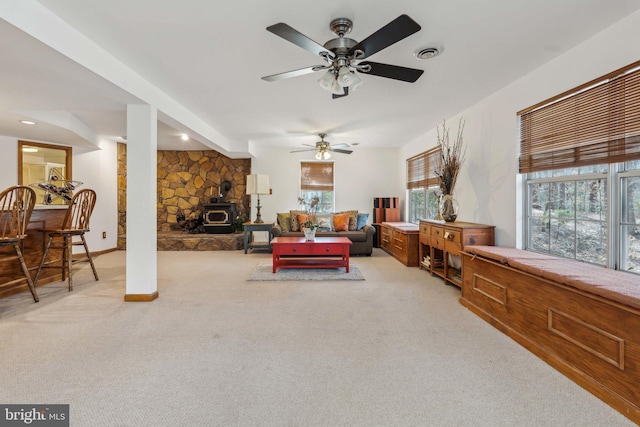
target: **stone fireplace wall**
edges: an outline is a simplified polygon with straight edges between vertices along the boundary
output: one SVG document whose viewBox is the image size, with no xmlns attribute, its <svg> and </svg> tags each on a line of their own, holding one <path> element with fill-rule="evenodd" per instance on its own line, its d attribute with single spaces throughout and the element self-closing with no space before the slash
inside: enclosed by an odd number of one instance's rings
<svg viewBox="0 0 640 427">
<path fill-rule="evenodd" d="M 251 173 L 251 159 L 232 159 L 212 150 L 203 151 L 158 151 L 157 156 L 157 231 L 168 231 L 181 230 L 175 217 L 181 212 L 188 218 L 190 213 L 202 212 L 202 204 L 220 196 L 220 186 L 225 181 L 231 182 L 231 189 L 225 194 L 225 202 L 236 203 L 238 216 L 248 218 L 250 198 L 246 194 L 246 175 Z M 118 195 L 119 231 L 118 248 L 124 250 L 124 236 L 126 236 L 126 144 L 118 144 Z"/>
</svg>

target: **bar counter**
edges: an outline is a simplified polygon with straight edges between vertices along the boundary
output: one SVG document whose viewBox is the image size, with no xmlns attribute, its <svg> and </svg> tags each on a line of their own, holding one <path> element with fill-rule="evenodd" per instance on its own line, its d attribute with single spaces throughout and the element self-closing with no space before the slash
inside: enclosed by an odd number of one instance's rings
<svg viewBox="0 0 640 427">
<path fill-rule="evenodd" d="M 36 205 L 27 228 L 27 236 L 24 241 L 23 252 L 26 264 L 31 274 L 34 279 L 47 242 L 47 236 L 38 230 L 43 229 L 60 228 L 68 207 L 67 205 Z M 0 299 L 23 291 L 29 293 L 28 298 L 31 298 L 28 287 L 18 260 L 4 260 L 8 256 L 15 255 L 15 249 L 11 246 L 0 248 Z M 49 268 L 42 271 L 37 286 L 61 280 L 61 270 Z M 52 260 L 61 259 L 62 251 L 58 249 L 51 249 L 47 259 Z"/>
</svg>

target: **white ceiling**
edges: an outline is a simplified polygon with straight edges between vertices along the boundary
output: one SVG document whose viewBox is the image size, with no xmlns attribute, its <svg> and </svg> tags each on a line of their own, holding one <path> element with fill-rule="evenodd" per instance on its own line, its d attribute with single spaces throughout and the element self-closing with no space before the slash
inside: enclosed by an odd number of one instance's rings
<svg viewBox="0 0 640 427">
<path fill-rule="evenodd" d="M 228 145 L 230 152 L 247 153 L 251 144 L 299 148 L 302 143 L 315 143 L 318 132 L 326 132 L 331 143 L 359 143 L 359 147 L 391 147 L 403 145 L 436 126 L 443 119 L 456 114 L 640 8 L 640 0 L 498 0 L 414 1 L 328 0 L 320 2 L 284 0 L 259 1 L 163 0 L 21 0 L 20 4 L 0 5 L 0 18 L 27 3 L 45 7 L 106 51 L 95 54 L 109 54 L 185 108 L 191 120 L 175 117 L 160 107 L 159 148 L 196 149 Z M 126 104 L 150 101 L 130 90 L 128 82 L 114 82 L 107 70 L 85 68 L 48 46 L 45 35 L 33 37 L 0 19 L 0 135 L 92 147 L 92 139 L 107 137 L 113 139 L 126 134 Z M 374 61 L 425 70 L 421 78 L 414 84 L 372 76 L 363 75 L 364 85 L 350 96 L 335 100 L 316 83 L 321 72 L 276 82 L 264 82 L 260 77 L 323 63 L 310 53 L 266 31 L 265 27 L 282 21 L 321 44 L 334 37 L 327 26 L 332 19 L 345 16 L 355 23 L 348 37 L 360 41 L 404 12 L 423 27 L 419 32 L 370 57 Z M 423 62 L 412 56 L 416 50 L 433 45 L 444 47 L 443 55 Z M 217 131 L 218 137 L 205 137 L 190 125 L 201 122 Z M 203 144 L 194 141 L 184 144 L 178 137 L 182 131 L 188 132 Z M 26 126 L 17 122 L 23 117 L 38 120 L 38 126 Z"/>
</svg>

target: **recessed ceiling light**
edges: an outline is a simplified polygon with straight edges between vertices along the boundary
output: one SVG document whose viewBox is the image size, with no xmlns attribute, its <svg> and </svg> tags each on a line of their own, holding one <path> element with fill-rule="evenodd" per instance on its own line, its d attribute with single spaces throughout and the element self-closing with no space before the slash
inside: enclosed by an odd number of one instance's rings
<svg viewBox="0 0 640 427">
<path fill-rule="evenodd" d="M 29 125 L 36 125 L 37 123 L 33 121 L 27 120 L 20 120 L 21 123 Z"/>
<path fill-rule="evenodd" d="M 188 135 L 183 133 L 181 136 L 182 141 L 187 141 L 189 140 L 189 136 Z"/>
<path fill-rule="evenodd" d="M 433 58 L 439 55 L 443 52 L 443 48 L 441 47 L 431 46 L 433 47 L 429 47 L 421 49 L 415 52 L 414 55 L 417 59 L 424 60 Z"/>
</svg>

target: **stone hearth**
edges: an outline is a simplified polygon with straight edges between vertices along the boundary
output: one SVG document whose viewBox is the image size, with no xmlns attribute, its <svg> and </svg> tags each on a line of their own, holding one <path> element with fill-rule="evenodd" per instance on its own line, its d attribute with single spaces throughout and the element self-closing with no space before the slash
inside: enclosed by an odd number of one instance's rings
<svg viewBox="0 0 640 427">
<path fill-rule="evenodd" d="M 199 251 L 221 251 L 219 250 L 230 251 L 239 250 L 244 249 L 243 234 L 190 234 L 180 231 L 159 231 L 157 234 L 157 251 L 178 251 L 182 250 Z"/>
</svg>

